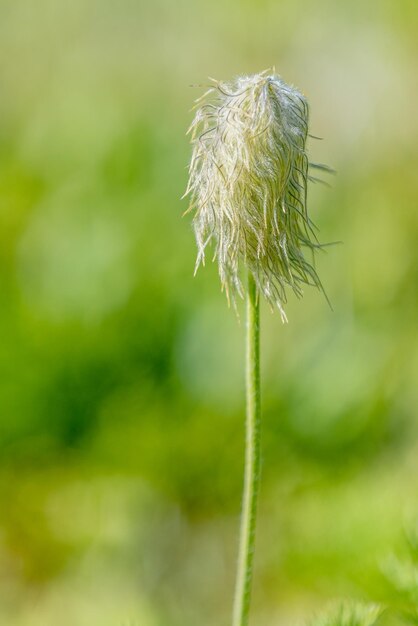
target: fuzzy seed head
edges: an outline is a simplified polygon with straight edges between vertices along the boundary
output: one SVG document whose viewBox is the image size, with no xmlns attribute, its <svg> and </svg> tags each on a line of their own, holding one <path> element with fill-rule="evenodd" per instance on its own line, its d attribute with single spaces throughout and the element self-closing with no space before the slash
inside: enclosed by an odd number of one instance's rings
<svg viewBox="0 0 418 626">
<path fill-rule="evenodd" d="M 259 291 L 273 305 L 277 306 L 285 321 L 286 288 L 291 288 L 297 296 L 302 296 L 304 284 L 322 287 L 313 265 L 305 257 L 304 251 L 313 252 L 320 247 L 314 232 L 314 226 L 307 214 L 307 189 L 309 164 L 305 146 L 308 134 L 308 105 L 304 96 L 277 76 L 264 72 L 256 75 L 239 77 L 228 84 L 214 81 L 214 85 L 197 102 L 197 110 L 190 129 L 193 150 L 188 187 L 185 195 L 190 194 L 191 199 L 189 211 L 194 211 L 193 223 L 198 250 L 196 269 L 204 263 L 206 248 L 210 242 L 214 242 L 214 258 L 218 263 L 220 279 L 229 299 L 245 293 L 240 273 L 243 266 L 252 273 Z M 310 164 L 321 169 L 328 169 L 324 166 Z"/>
</svg>

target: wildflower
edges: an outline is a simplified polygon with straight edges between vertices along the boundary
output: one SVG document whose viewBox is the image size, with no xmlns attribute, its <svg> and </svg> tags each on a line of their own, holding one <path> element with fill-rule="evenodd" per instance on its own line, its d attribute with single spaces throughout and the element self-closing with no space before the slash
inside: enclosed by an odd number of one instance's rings
<svg viewBox="0 0 418 626">
<path fill-rule="evenodd" d="M 220 279 L 229 299 L 245 295 L 240 273 L 243 265 L 252 273 L 259 293 L 263 294 L 270 304 L 277 306 L 285 321 L 286 287 L 291 288 L 299 298 L 303 293 L 303 285 L 312 285 L 322 289 L 321 283 L 313 266 L 304 255 L 305 250 L 312 252 L 321 247 L 314 232 L 315 227 L 307 213 L 307 179 L 317 180 L 308 173 L 309 166 L 329 171 L 325 165 L 309 164 L 305 146 L 308 134 L 308 104 L 304 96 L 277 76 L 263 72 L 255 75 L 239 77 L 228 84 L 217 81 L 197 102 L 197 110 L 190 129 L 193 147 L 189 181 L 186 193 L 191 195 L 189 211 L 194 210 L 193 224 L 198 248 L 196 269 L 204 263 L 206 247 L 213 240 L 215 244 L 214 258 L 218 263 Z"/>
</svg>

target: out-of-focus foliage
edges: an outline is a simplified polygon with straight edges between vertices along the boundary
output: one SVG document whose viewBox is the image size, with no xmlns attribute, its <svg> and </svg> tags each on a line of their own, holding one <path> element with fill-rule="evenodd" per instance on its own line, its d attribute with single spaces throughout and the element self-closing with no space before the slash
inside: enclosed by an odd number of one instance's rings
<svg viewBox="0 0 418 626">
<path fill-rule="evenodd" d="M 403 619 L 406 623 L 414 624 L 418 624 L 418 526 L 416 522 L 406 527 L 406 535 L 407 541 L 398 548 L 397 554 L 392 553 L 387 555 L 382 562 L 382 572 L 385 578 L 387 584 L 386 595 L 388 601 Z"/>
<path fill-rule="evenodd" d="M 243 327 L 221 297 L 215 266 L 209 265 L 193 280 L 195 247 L 189 221 L 181 218 L 190 150 L 185 133 L 193 100 L 204 91 L 208 75 L 226 79 L 275 65 L 278 73 L 303 91 L 311 104 L 311 131 L 326 140 L 310 142 L 311 159 L 333 165 L 339 171 L 331 189 L 312 185 L 309 208 L 324 240 L 344 240 L 318 259 L 318 269 L 335 311 L 314 290 L 288 306 L 289 325 L 263 308 L 263 477 L 258 530 L 253 622 L 260 625 L 299 624 L 336 596 L 384 601 L 392 596 L 380 570 L 381 560 L 400 543 L 404 518 L 418 514 L 417 343 L 418 271 L 416 66 L 418 7 L 411 1 L 251 0 L 215 1 L 4 0 L 0 1 L 0 623 L 10 626 L 190 626 L 228 623 L 233 585 L 243 460 Z"/>
<path fill-rule="evenodd" d="M 329 608 L 325 611 L 312 622 L 312 626 L 373 626 L 378 620 L 382 612 L 382 608 L 375 604 L 368 604 L 351 601 L 337 604 Z"/>
</svg>

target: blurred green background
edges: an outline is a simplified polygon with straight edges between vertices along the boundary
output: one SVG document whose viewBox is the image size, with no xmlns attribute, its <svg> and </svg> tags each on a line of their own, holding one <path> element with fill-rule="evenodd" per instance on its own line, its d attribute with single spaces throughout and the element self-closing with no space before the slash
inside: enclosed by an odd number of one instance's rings
<svg viewBox="0 0 418 626">
<path fill-rule="evenodd" d="M 344 240 L 318 259 L 318 269 L 335 311 L 313 290 L 301 301 L 290 300 L 287 326 L 262 306 L 263 466 L 252 620 L 260 626 L 301 623 L 333 597 L 385 600 L 381 561 L 401 545 L 404 527 L 418 515 L 417 341 L 418 271 L 416 66 L 418 5 L 413 1 L 203 0 L 36 0 L 0 0 L 0 623 L 10 626 L 199 626 L 228 624 L 233 590 L 243 466 L 243 323 L 239 324 L 220 291 L 216 267 L 210 264 L 193 279 L 195 247 L 189 218 L 181 219 L 190 148 L 184 132 L 191 120 L 191 107 L 212 76 L 223 79 L 272 67 L 306 94 L 311 106 L 311 133 L 325 138 L 310 144 L 311 159 L 331 164 L 339 171 L 331 189 L 312 185 L 309 209 L 325 240 Z"/>
</svg>

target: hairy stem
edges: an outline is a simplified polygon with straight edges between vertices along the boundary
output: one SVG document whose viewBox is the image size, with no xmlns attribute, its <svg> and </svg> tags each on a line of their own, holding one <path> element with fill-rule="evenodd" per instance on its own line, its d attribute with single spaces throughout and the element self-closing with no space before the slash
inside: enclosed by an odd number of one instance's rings
<svg viewBox="0 0 418 626">
<path fill-rule="evenodd" d="M 260 392 L 259 301 L 256 284 L 251 273 L 249 271 L 248 281 L 247 314 L 246 357 L 246 431 L 245 468 L 238 565 L 234 603 L 233 626 L 247 626 L 249 614 L 255 539 L 257 504 L 260 478 L 261 455 L 260 434 Z"/>
</svg>

